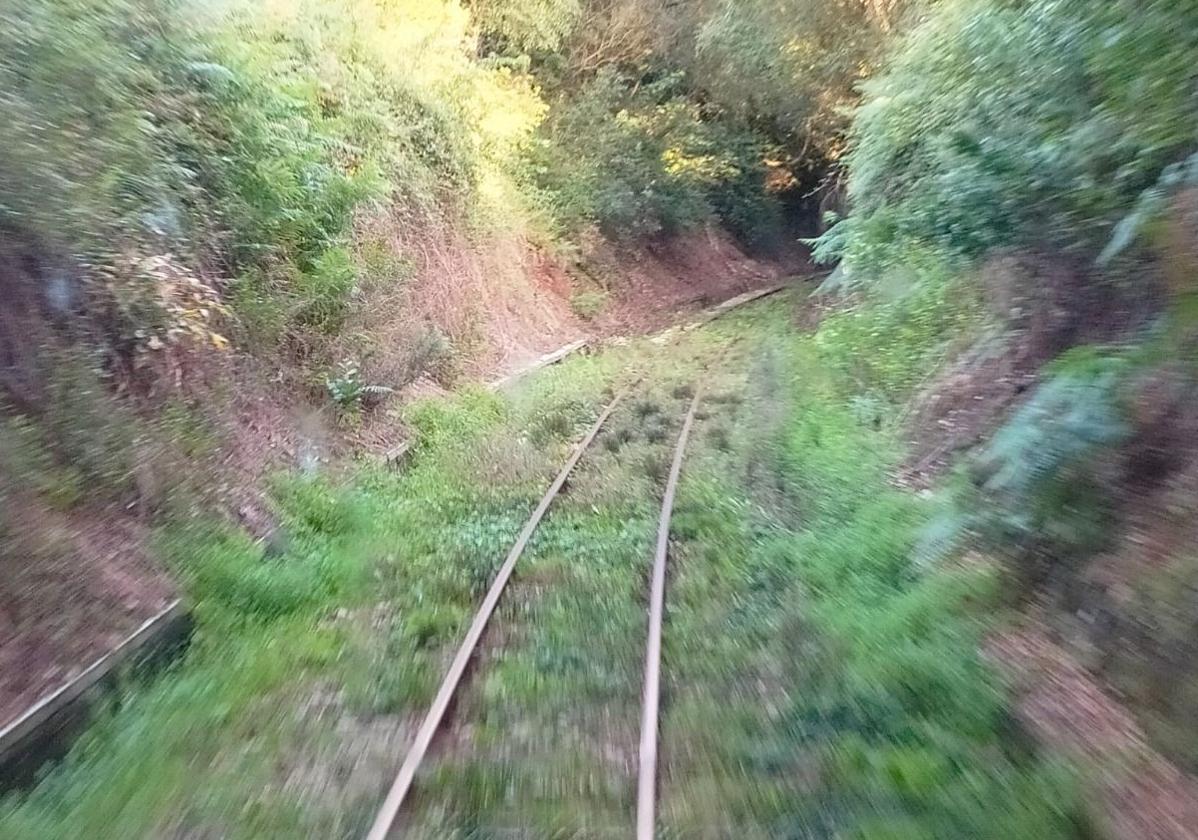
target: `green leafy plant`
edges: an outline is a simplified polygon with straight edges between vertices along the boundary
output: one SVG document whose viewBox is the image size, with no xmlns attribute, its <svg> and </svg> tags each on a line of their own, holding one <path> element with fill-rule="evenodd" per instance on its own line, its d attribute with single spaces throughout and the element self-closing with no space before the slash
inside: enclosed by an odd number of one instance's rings
<svg viewBox="0 0 1198 840">
<path fill-rule="evenodd" d="M 1042 574 L 1055 564 L 1071 563 L 1100 549 L 1109 535 L 1111 481 L 1103 472 L 1110 465 L 1101 455 L 1124 440 L 1130 431 L 1118 399 L 1127 369 L 1126 359 L 1081 348 L 1066 354 L 1052 366 L 1053 375 L 1000 427 L 986 447 L 969 461 L 963 481 L 953 484 L 944 509 L 923 531 L 917 553 L 930 561 L 946 555 L 969 535 L 981 536 L 996 548 L 1010 552 L 1030 570 Z"/>
<path fill-rule="evenodd" d="M 385 386 L 368 384 L 363 380 L 358 364 L 351 360 L 343 360 L 338 366 L 335 372 L 326 379 L 326 387 L 330 397 L 340 408 L 348 410 L 371 405 L 386 396 L 393 393 L 395 389 Z"/>
<path fill-rule="evenodd" d="M 1196 10 L 1167 2 L 1097 4 L 1044 0 L 1023 4 L 992 4 L 970 0 L 940 3 L 897 44 L 880 75 L 866 84 L 866 100 L 854 118 L 848 159 L 850 215 L 822 240 L 818 253 L 825 258 L 843 257 L 854 268 L 877 272 L 900 265 L 910 242 L 926 243 L 946 255 L 972 258 L 1003 246 L 1082 248 L 1095 255 L 1106 245 L 1124 246 L 1136 217 L 1115 230 L 1127 211 L 1173 165 L 1193 154 L 1192 126 L 1198 114 L 1198 94 L 1173 80 L 1186 77 L 1185 57 L 1198 48 Z"/>
</svg>

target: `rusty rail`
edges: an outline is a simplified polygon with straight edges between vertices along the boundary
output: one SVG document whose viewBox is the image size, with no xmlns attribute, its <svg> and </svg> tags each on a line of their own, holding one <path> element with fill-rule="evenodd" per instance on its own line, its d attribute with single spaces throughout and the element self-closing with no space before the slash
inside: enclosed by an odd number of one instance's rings
<svg viewBox="0 0 1198 840">
<path fill-rule="evenodd" d="M 611 414 L 627 393 L 627 388 L 614 397 L 576 448 L 545 494 L 525 525 L 496 576 L 457 653 L 401 766 L 383 804 L 365 840 L 385 840 L 391 832 L 396 819 L 411 788 L 416 774 L 453 698 L 458 686 L 517 563 L 536 529 L 583 454 L 594 440 Z"/>
<path fill-rule="evenodd" d="M 699 385 L 692 400 L 678 439 L 662 503 L 650 593 L 648 638 L 645 664 L 637 798 L 636 829 L 637 840 L 652 840 L 655 834 L 655 817 L 660 690 L 660 668 L 665 589 L 671 515 L 684 456 L 702 390 Z"/>
</svg>

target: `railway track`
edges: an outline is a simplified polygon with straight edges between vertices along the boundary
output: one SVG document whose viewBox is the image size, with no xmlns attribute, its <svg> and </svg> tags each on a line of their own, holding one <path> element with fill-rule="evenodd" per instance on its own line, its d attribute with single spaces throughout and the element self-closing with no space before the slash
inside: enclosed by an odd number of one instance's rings
<svg viewBox="0 0 1198 840">
<path fill-rule="evenodd" d="M 464 675 L 527 546 L 567 480 L 617 408 L 628 399 L 629 389 L 623 390 L 611 400 L 575 448 L 525 524 L 494 579 L 450 665 L 365 840 L 384 840 L 393 836 L 426 755 L 461 687 Z M 650 582 L 647 636 L 645 651 L 635 822 L 637 840 L 650 840 L 655 834 L 657 774 L 658 719 L 660 703 L 661 654 L 671 515 L 686 449 L 701 397 L 701 389 L 696 387 L 675 445 L 673 458 L 663 494 Z"/>
</svg>

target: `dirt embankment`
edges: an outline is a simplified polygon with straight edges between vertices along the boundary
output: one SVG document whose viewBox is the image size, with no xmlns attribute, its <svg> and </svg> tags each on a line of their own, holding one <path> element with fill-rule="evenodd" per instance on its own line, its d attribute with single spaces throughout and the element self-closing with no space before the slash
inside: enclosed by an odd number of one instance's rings
<svg viewBox="0 0 1198 840">
<path fill-rule="evenodd" d="M 1105 836 L 1133 840 L 1198 838 L 1198 738 L 1193 725 L 1198 699 L 1198 529 L 1192 513 L 1198 501 L 1198 384 L 1192 362 L 1171 353 L 1138 365 L 1117 397 L 1128 431 L 1122 440 L 1087 456 L 1089 469 L 1103 478 L 1091 502 L 1100 513 L 1101 538 L 1083 552 L 1036 559 L 1037 574 L 1024 583 L 1021 625 L 991 639 L 988 652 L 1009 676 L 1016 691 L 1016 713 L 1029 732 L 1049 750 L 1079 761 Z M 984 444 L 1045 377 L 1045 366 L 1071 346 L 1139 346 L 1178 291 L 1166 271 L 1145 271 L 1136 284 L 1100 285 L 1081 268 L 1041 257 L 1007 256 L 991 262 L 983 273 L 992 311 L 1005 317 L 1003 326 L 968 350 L 917 397 L 907 426 L 913 452 L 898 480 L 916 488 L 936 483 L 961 455 Z M 1179 324 L 1175 343 L 1184 357 L 1198 342 Z M 1198 235 L 1188 239 L 1198 253 Z"/>
<path fill-rule="evenodd" d="M 587 274 L 610 294 L 612 302 L 587 325 L 598 336 L 645 334 L 666 327 L 689 315 L 743 293 L 769 286 L 784 277 L 811 272 L 811 267 L 804 253 L 795 252 L 782 261 L 760 260 L 746 255 L 728 235 L 714 228 L 645 243 L 642 247 L 627 252 L 607 242 L 595 249 L 588 262 Z"/>
<path fill-rule="evenodd" d="M 0 494 L 6 527 L 0 538 L 0 727 L 100 657 L 174 596 L 175 584 L 153 557 L 149 537 L 156 510 L 181 476 L 192 504 L 224 516 L 268 544 L 278 527 L 262 488 L 264 476 L 280 468 L 309 469 L 355 453 L 383 454 L 405 438 L 394 408 L 404 399 L 460 381 L 488 381 L 577 339 L 659 329 L 703 307 L 776 280 L 789 267 L 750 259 L 722 232 L 710 230 L 624 248 L 600 244 L 585 265 L 566 265 L 510 235 L 477 242 L 448 229 L 393 221 L 368 237 L 404 258 L 394 275 L 363 289 L 353 318 L 332 352 L 360 363 L 368 382 L 395 388 L 398 395 L 368 410 L 356 423 L 339 423 L 331 407 L 284 385 L 298 377 L 248 356 L 188 360 L 186 375 L 162 374 L 147 405 L 131 397 L 106 395 L 147 425 L 148 438 L 136 443 L 135 475 L 128 490 L 111 497 L 63 505 L 27 487 L 16 453 L 0 448 Z M 0 290 L 15 304 L 0 311 L 0 385 L 8 405 L 36 418 L 47 376 L 34 345 L 69 348 L 84 336 L 69 322 L 81 314 L 49 298 L 55 266 L 39 267 L 33 256 L 0 249 Z M 571 302 L 580 289 L 593 288 L 600 273 L 606 294 L 604 311 L 587 321 L 575 312 Z M 199 442 L 179 440 L 179 426 L 200 427 Z M 162 423 L 161 410 L 169 402 L 176 415 Z"/>
<path fill-rule="evenodd" d="M 474 243 L 443 229 L 395 222 L 381 236 L 395 252 L 413 255 L 410 278 L 367 293 L 348 334 L 369 336 L 369 345 L 362 350 L 368 373 L 381 383 L 399 388 L 421 377 L 443 382 L 461 378 L 488 381 L 512 371 L 553 350 L 580 339 L 642 334 L 663 328 L 699 310 L 809 268 L 805 254 L 797 251 L 784 261 L 759 260 L 747 255 L 725 231 L 711 228 L 634 243 L 616 244 L 599 239 L 567 264 L 515 237 L 503 236 Z M 589 293 L 596 302 L 593 311 L 577 303 Z"/>
<path fill-rule="evenodd" d="M 115 647 L 144 622 L 166 606 L 172 598 L 175 587 L 146 551 L 147 537 L 145 526 L 128 518 L 116 518 L 100 510 L 53 511 L 28 498 L 7 497 L 5 516 L 11 522 L 0 561 L 0 726 L 7 724 L 37 699 L 54 690 Z"/>
</svg>

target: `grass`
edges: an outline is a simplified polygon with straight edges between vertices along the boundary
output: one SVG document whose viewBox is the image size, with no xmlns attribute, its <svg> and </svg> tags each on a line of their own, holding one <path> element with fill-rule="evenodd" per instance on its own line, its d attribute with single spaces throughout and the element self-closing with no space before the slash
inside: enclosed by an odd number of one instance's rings
<svg viewBox="0 0 1198 840">
<path fill-rule="evenodd" d="M 791 404 L 772 430 L 737 425 L 758 441 L 741 439 L 729 453 L 709 450 L 692 467 L 682 488 L 669 639 L 673 698 L 666 721 L 663 821 L 676 837 L 943 837 L 1075 836 L 1078 811 L 1064 772 L 1046 767 L 1008 735 L 1004 692 L 977 654 L 996 582 L 984 572 L 947 570 L 922 575 L 911 563 L 911 549 L 930 514 L 924 501 L 889 486 L 886 471 L 899 455 L 888 436 L 860 423 L 812 361 L 812 347 L 788 341 L 779 378 Z M 746 454 L 765 448 L 766 469 L 756 471 Z M 727 493 L 731 474 L 746 475 L 740 493 Z M 749 415 L 761 416 L 760 393 Z"/>
<path fill-rule="evenodd" d="M 193 649 L 168 675 L 149 684 L 129 684 L 117 707 L 102 715 L 65 762 L 23 800 L 9 799 L 0 810 L 0 835 L 13 838 L 155 836 L 193 824 L 228 825 L 234 836 L 284 836 L 298 825 L 291 816 L 295 807 L 272 800 L 263 787 L 248 795 L 233 782 L 269 778 L 271 757 L 294 729 L 293 711 L 282 699 L 306 676 L 333 667 L 344 643 L 342 630 L 318 619 L 330 603 L 351 598 L 361 589 L 369 554 L 369 533 L 356 531 L 351 511 L 359 500 L 327 486 L 291 479 L 280 482 L 278 496 L 295 539 L 287 554 L 269 561 L 244 536 L 215 524 L 177 525 L 160 534 L 159 550 L 179 574 L 194 605 L 200 628 Z M 224 779 L 224 783 L 197 784 L 197 775 L 208 780 Z M 242 814 L 233 824 L 228 814 Z"/>
<path fill-rule="evenodd" d="M 216 525 L 177 526 L 161 535 L 162 552 L 179 571 L 201 622 L 196 647 L 171 675 L 130 692 L 35 791 L 0 805 L 0 836 L 22 838 L 215 834 L 228 837 L 355 837 L 364 830 L 481 596 L 524 519 L 579 434 L 622 384 L 644 377 L 577 470 L 519 567 L 449 728 L 419 780 L 408 837 L 625 837 L 633 810 L 647 576 L 661 487 L 679 424 L 696 382 L 707 389 L 676 506 L 666 639 L 660 818 L 664 837 L 1067 837 L 1081 834 L 1068 778 L 1010 738 L 1005 694 L 976 652 L 993 616 L 996 581 L 986 573 L 916 568 L 910 551 L 932 515 L 928 502 L 889 486 L 887 471 L 900 455 L 891 429 L 858 419 L 839 367 L 821 361 L 852 346 L 792 331 L 784 301 L 764 301 L 661 348 L 639 343 L 568 361 L 531 378 L 509 397 L 474 391 L 411 406 L 406 418 L 419 435 L 412 463 L 401 475 L 363 467 L 347 484 L 283 476 L 274 487 L 291 538 L 283 556 L 267 558 L 243 537 Z"/>
</svg>

